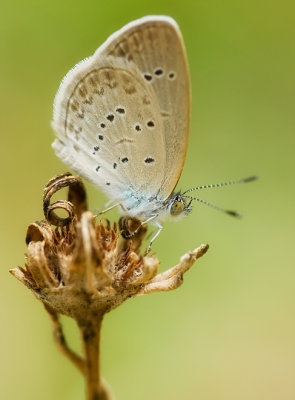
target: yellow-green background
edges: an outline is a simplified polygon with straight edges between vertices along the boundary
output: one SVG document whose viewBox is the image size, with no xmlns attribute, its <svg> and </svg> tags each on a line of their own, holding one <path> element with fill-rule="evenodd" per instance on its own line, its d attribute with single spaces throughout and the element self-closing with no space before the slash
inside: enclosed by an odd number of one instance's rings
<svg viewBox="0 0 295 400">
<path fill-rule="evenodd" d="M 52 340 L 50 322 L 40 303 L 7 272 L 9 268 L 24 264 L 26 225 L 42 218 L 41 201 L 43 186 L 49 178 L 68 169 L 55 156 L 51 148 L 53 133 L 50 127 L 53 99 L 61 78 L 78 61 L 91 54 L 114 31 L 133 19 L 149 14 L 169 14 L 178 21 L 184 36 L 191 70 L 193 100 L 189 149 L 180 184 L 181 188 L 258 174 L 261 180 L 252 184 L 203 192 L 202 197 L 219 205 L 239 210 L 245 217 L 238 221 L 196 203 L 191 216 L 176 223 L 168 222 L 153 248 L 160 257 L 162 270 L 171 267 L 183 253 L 202 243 L 210 243 L 210 251 L 185 276 L 183 286 L 174 292 L 152 295 L 130 300 L 105 318 L 102 334 L 102 374 L 112 386 L 118 400 L 182 399 L 219 400 L 293 400 L 295 396 L 295 327 L 294 202 L 295 188 L 294 175 L 295 17 L 293 1 L 236 1 L 150 0 L 145 2 L 128 0 L 64 1 L 2 0 L 0 7 L 0 169 L 1 173 L 0 242 L 1 265 L 0 302 L 0 399 L 82 400 L 84 393 L 83 381 L 79 374 L 56 349 Z M 88 184 L 91 208 L 101 207 L 107 199 Z M 79 350 L 79 338 L 72 321 L 65 321 L 67 333 L 73 346 Z"/>
</svg>

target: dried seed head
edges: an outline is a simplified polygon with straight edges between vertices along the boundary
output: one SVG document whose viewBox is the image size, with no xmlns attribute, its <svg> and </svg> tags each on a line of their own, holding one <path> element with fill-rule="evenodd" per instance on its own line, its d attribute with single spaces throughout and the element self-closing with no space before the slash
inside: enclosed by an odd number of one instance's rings
<svg viewBox="0 0 295 400">
<path fill-rule="evenodd" d="M 28 287 L 46 307 L 51 313 L 68 315 L 79 321 L 88 320 L 97 315 L 101 319 L 104 314 L 122 303 L 128 298 L 157 291 L 165 291 L 177 288 L 182 282 L 183 273 L 187 271 L 197 258 L 204 254 L 208 250 L 208 245 L 202 245 L 197 249 L 184 255 L 179 264 L 167 271 L 156 276 L 159 264 L 157 258 L 153 256 L 147 257 L 140 255 L 140 248 L 146 233 L 146 226 L 137 230 L 141 222 L 125 217 L 119 221 L 121 231 L 127 231 L 126 235 L 120 235 L 116 223 L 112 227 L 108 220 L 97 222 L 91 212 L 87 211 L 87 205 L 85 189 L 80 179 L 69 174 L 63 174 L 51 179 L 45 187 L 43 199 L 43 207 L 46 220 L 30 224 L 27 231 L 26 242 L 28 246 L 26 268 L 12 268 L 11 273 Z M 50 205 L 50 199 L 55 192 L 67 185 L 69 189 L 68 200 L 60 200 Z M 57 208 L 67 211 L 68 216 L 64 218 L 59 217 L 56 213 Z M 137 233 L 130 239 L 126 239 L 129 231 Z"/>
<path fill-rule="evenodd" d="M 57 313 L 68 315 L 78 320 L 89 314 L 103 314 L 122 303 L 126 299 L 135 295 L 140 291 L 143 283 L 156 275 L 159 263 L 155 257 L 142 257 L 138 252 L 147 229 L 142 229 L 134 239 L 128 241 L 123 239 L 119 242 L 119 233 L 115 223 L 112 227 L 108 221 L 96 223 L 94 216 L 86 208 L 86 196 L 83 184 L 79 179 L 68 174 L 64 174 L 51 179 L 45 189 L 43 199 L 44 213 L 47 220 L 30 224 L 27 231 L 26 241 L 28 246 L 26 269 L 16 268 L 11 271 L 15 276 L 34 292 L 37 297 L 49 308 Z M 69 185 L 69 201 L 60 200 L 50 205 L 50 199 L 55 192 Z M 61 218 L 54 212 L 58 209 L 64 209 L 69 215 L 65 218 Z"/>
</svg>

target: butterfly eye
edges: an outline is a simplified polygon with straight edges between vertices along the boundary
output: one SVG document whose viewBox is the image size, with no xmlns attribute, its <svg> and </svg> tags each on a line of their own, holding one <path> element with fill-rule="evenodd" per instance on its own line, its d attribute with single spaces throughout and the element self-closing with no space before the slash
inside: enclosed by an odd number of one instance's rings
<svg viewBox="0 0 295 400">
<path fill-rule="evenodd" d="M 182 213 L 182 212 L 184 208 L 184 204 L 180 201 L 176 200 L 171 204 L 170 209 L 170 214 L 173 216 L 177 216 Z"/>
</svg>

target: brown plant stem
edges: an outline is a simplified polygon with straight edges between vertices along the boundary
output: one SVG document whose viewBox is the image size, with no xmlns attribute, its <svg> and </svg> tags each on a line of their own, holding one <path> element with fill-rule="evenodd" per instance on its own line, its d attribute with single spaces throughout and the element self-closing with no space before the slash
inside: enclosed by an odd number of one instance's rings
<svg viewBox="0 0 295 400">
<path fill-rule="evenodd" d="M 100 373 L 100 366 L 99 362 L 100 354 L 100 334 L 102 322 L 102 316 L 97 316 L 91 320 L 78 320 L 77 323 L 80 330 L 83 344 L 83 350 L 85 361 L 85 370 L 86 392 L 86 400 L 110 400 L 110 395 L 101 380 Z"/>
<path fill-rule="evenodd" d="M 55 342 L 58 348 L 61 352 L 63 354 L 74 364 L 81 373 L 85 376 L 85 363 L 83 359 L 77 354 L 72 350 L 70 349 L 68 345 L 62 329 L 62 327 L 58 314 L 57 314 L 48 307 L 45 306 L 45 307 L 49 314 L 52 321 L 53 327 L 53 334 Z"/>
</svg>

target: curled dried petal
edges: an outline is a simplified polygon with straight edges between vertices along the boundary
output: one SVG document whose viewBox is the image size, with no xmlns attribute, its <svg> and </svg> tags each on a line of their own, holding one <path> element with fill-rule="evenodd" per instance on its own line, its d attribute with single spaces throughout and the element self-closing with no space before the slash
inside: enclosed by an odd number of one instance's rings
<svg viewBox="0 0 295 400">
<path fill-rule="evenodd" d="M 43 209 L 45 217 L 50 223 L 56 226 L 67 226 L 72 220 L 75 214 L 78 219 L 87 208 L 86 192 L 80 178 L 72 176 L 69 172 L 64 174 L 59 175 L 51 179 L 47 184 L 44 190 L 43 199 Z M 59 190 L 65 187 L 69 187 L 68 201 L 62 200 L 50 204 L 51 197 Z M 68 217 L 64 218 L 59 217 L 54 211 L 59 208 L 64 210 L 68 213 Z"/>
</svg>

